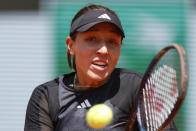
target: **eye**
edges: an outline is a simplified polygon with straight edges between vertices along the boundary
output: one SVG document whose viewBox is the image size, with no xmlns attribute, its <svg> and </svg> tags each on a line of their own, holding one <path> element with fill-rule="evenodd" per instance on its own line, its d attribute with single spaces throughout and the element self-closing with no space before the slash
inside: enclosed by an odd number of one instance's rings
<svg viewBox="0 0 196 131">
<path fill-rule="evenodd" d="M 117 40 L 113 39 L 110 39 L 106 42 L 109 44 L 113 46 L 115 46 L 116 44 L 116 46 L 120 44 Z"/>
<path fill-rule="evenodd" d="M 91 43 L 94 43 L 98 41 L 96 37 L 94 36 L 90 36 L 84 40 Z"/>
</svg>

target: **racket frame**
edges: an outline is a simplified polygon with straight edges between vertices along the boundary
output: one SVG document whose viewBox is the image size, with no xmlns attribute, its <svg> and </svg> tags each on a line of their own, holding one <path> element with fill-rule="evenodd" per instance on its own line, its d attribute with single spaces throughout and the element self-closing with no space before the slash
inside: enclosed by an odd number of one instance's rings
<svg viewBox="0 0 196 131">
<path fill-rule="evenodd" d="M 186 95 L 188 84 L 188 80 L 189 78 L 188 73 L 189 75 L 188 66 L 188 62 L 185 50 L 184 49 L 184 48 L 177 44 L 174 44 L 170 45 L 161 50 L 153 59 L 149 65 L 142 79 L 138 93 L 136 97 L 136 100 L 133 111 L 134 111 L 131 115 L 131 117 L 129 121 L 128 125 L 125 129 L 125 131 L 131 131 L 132 128 L 134 124 L 136 119 L 137 119 L 137 117 L 138 101 L 140 100 L 139 96 L 140 97 L 143 95 L 138 95 L 143 92 L 143 88 L 145 88 L 145 85 L 153 70 L 156 66 L 157 64 L 164 54 L 166 54 L 169 50 L 174 49 L 176 49 L 178 53 L 180 58 L 181 72 L 181 89 L 179 93 L 179 95 L 177 101 L 174 106 L 174 108 L 169 116 L 165 121 L 160 127 L 158 130 L 158 131 L 162 131 L 163 130 L 171 123 L 173 119 L 176 115 L 180 108 Z"/>
</svg>

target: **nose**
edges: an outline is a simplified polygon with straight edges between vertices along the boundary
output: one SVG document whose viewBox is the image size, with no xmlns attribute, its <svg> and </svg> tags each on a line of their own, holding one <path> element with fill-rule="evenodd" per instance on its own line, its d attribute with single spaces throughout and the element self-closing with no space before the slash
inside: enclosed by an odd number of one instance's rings
<svg viewBox="0 0 196 131">
<path fill-rule="evenodd" d="M 103 55 L 107 55 L 108 53 L 108 49 L 106 43 L 103 41 L 102 41 L 98 50 L 97 51 L 98 54 Z"/>
</svg>

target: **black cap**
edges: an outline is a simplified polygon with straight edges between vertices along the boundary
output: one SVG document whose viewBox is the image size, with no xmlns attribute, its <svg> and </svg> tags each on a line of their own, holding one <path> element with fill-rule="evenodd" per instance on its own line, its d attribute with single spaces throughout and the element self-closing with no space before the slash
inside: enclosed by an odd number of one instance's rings
<svg viewBox="0 0 196 131">
<path fill-rule="evenodd" d="M 71 26 L 70 33 L 70 37 L 73 33 L 78 32 L 82 32 L 86 31 L 95 25 L 99 23 L 105 22 L 110 23 L 111 23 L 119 29 L 120 33 L 123 36 L 121 37 L 125 37 L 123 28 L 122 27 L 121 23 L 118 17 L 109 12 L 101 10 L 92 10 L 90 11 L 89 11 L 85 13 L 76 19 Z"/>
</svg>

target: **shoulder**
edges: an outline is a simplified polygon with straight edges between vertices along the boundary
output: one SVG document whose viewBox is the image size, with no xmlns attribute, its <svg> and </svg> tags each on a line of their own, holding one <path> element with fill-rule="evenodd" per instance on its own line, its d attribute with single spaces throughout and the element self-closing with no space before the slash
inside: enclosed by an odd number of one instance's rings
<svg viewBox="0 0 196 131">
<path fill-rule="evenodd" d="M 25 129 L 26 130 L 28 130 L 32 128 L 35 129 L 42 128 L 40 129 L 45 128 L 48 130 L 52 129 L 53 127 L 51 123 L 52 123 L 53 118 L 52 113 L 53 111 L 50 110 L 53 108 L 50 108 L 53 102 L 51 100 L 51 94 L 55 94 L 52 96 L 55 96 L 57 91 L 58 79 L 56 77 L 56 79 L 49 81 L 36 87 L 32 93 L 32 94 L 28 103 L 27 109 L 26 112 Z M 55 103 L 59 103 L 55 101 L 53 105 L 56 111 L 57 108 L 58 110 L 58 106 L 54 105 Z M 55 89 L 56 91 L 52 91 L 55 93 L 52 93 L 51 89 Z M 36 127 L 35 124 L 38 125 L 40 126 L 38 127 Z"/>
<path fill-rule="evenodd" d="M 59 77 L 56 78 L 47 82 L 41 84 L 34 88 L 36 89 L 33 90 L 48 90 L 46 89 L 51 88 L 57 85 L 58 85 L 59 81 L 58 79 Z"/>
<path fill-rule="evenodd" d="M 55 78 L 54 79 L 39 85 L 39 86 L 36 87 L 33 92 L 31 97 L 35 97 L 39 98 L 39 99 L 44 97 L 46 99 L 51 99 L 53 101 L 52 99 L 54 99 L 58 97 L 58 93 L 59 87 L 60 84 L 64 83 L 64 81 L 65 79 L 67 83 L 69 83 L 69 79 L 72 77 L 73 77 L 74 72 L 66 74 L 65 74 L 61 76 L 59 76 Z"/>
<path fill-rule="evenodd" d="M 113 73 L 113 75 L 120 77 L 121 80 L 127 80 L 125 79 L 129 80 L 136 79 L 141 80 L 143 75 L 139 72 L 137 72 L 135 71 L 122 68 L 116 68 Z"/>
<path fill-rule="evenodd" d="M 119 75 L 120 81 L 120 85 L 122 89 L 122 90 L 126 90 L 127 94 L 129 92 L 130 94 L 130 92 L 134 93 L 137 92 L 137 88 L 138 89 L 142 79 L 142 74 L 138 72 L 131 70 L 120 68 L 115 69 L 116 72 L 120 72 L 118 73 Z"/>
<path fill-rule="evenodd" d="M 41 101 L 45 100 L 47 102 L 52 91 L 53 92 L 57 92 L 58 88 L 58 78 L 56 78 L 52 80 L 45 83 L 41 84 L 36 87 L 35 88 L 33 91 L 31 95 L 30 102 L 31 104 L 32 102 L 39 103 Z"/>
<path fill-rule="evenodd" d="M 130 87 L 132 91 L 133 89 L 133 85 L 135 88 L 135 86 L 137 87 L 140 83 L 142 79 L 142 76 L 144 76 L 140 73 L 135 71 L 122 68 L 116 68 L 112 74 L 113 79 L 114 78 L 118 78 L 119 79 L 121 84 L 120 83 L 121 87 L 126 87 L 126 88 Z"/>
<path fill-rule="evenodd" d="M 49 81 L 42 84 L 41 84 L 35 88 L 31 96 L 29 103 L 29 107 L 32 107 L 34 105 L 38 105 L 40 107 L 45 108 L 50 115 L 52 121 L 55 122 L 57 119 L 57 115 L 59 108 L 59 87 L 60 83 L 64 83 L 63 82 L 64 77 L 66 79 L 70 78 L 70 75 L 71 77 L 73 73 L 68 73 L 70 74 L 65 74 L 61 76 L 57 77 L 54 79 Z"/>
<path fill-rule="evenodd" d="M 59 86 L 59 84 L 65 80 L 65 78 L 67 83 L 68 81 L 67 80 L 71 78 L 73 76 L 74 72 L 70 72 L 72 73 L 65 74 L 61 76 L 59 76 L 55 78 L 54 79 L 49 81 L 42 84 L 41 84 L 34 89 L 35 92 L 37 90 L 42 91 L 46 91 L 47 93 L 52 92 L 55 90 L 58 90 Z"/>
<path fill-rule="evenodd" d="M 111 100 L 114 106 L 115 104 L 117 107 L 125 112 L 130 112 L 129 108 L 130 109 L 133 107 L 133 103 L 135 99 L 135 95 L 136 95 L 140 85 L 142 79 L 142 75 L 141 73 L 126 69 L 118 68 L 116 68 L 113 73 L 112 76 L 113 74 L 112 78 L 115 78 L 115 82 L 117 81 L 119 81 L 118 84 L 115 83 L 115 85 L 117 85 L 119 84 L 119 89 L 116 95 Z"/>
<path fill-rule="evenodd" d="M 43 89 L 47 90 L 51 88 L 56 88 L 58 86 L 59 82 L 59 77 L 58 77 L 54 79 L 49 81 L 42 84 L 35 88 L 41 89 Z"/>
<path fill-rule="evenodd" d="M 59 76 L 57 77 L 52 80 L 49 81 L 39 85 L 36 87 L 34 89 L 31 96 L 31 100 L 32 98 L 39 99 L 43 99 L 41 98 L 48 99 L 49 99 L 53 97 L 54 95 L 55 97 L 58 96 L 59 82 L 60 84 L 61 78 L 68 77 L 69 74 L 65 74 L 61 76 Z"/>
</svg>

